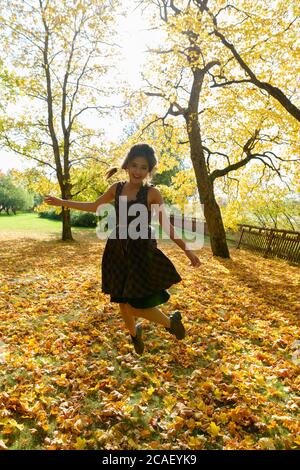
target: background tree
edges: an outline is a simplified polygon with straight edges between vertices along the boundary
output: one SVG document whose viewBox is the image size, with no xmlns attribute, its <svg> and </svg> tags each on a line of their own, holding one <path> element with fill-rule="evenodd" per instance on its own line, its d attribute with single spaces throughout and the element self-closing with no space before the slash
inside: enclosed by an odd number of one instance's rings
<svg viewBox="0 0 300 470">
<path fill-rule="evenodd" d="M 300 122 L 300 108 L 292 102 L 292 98 L 297 101 L 299 94 L 295 79 L 299 75 L 300 65 L 297 57 L 299 52 L 296 39 L 299 32 L 300 10 L 299 4 L 293 1 L 279 1 L 270 7 L 270 3 L 263 0 L 256 2 L 255 6 L 245 0 L 229 2 L 214 2 L 207 0 L 194 0 L 200 11 L 207 12 L 211 20 L 211 34 L 215 35 L 221 42 L 224 47 L 230 52 L 231 56 L 223 60 L 218 74 L 212 74 L 214 82 L 213 87 L 222 87 L 236 84 L 253 85 L 274 98 L 284 109 L 291 116 Z M 237 20 L 235 26 L 230 28 L 230 34 L 228 38 L 228 18 L 233 10 Z M 247 42 L 242 54 L 238 52 L 241 34 L 247 36 Z M 233 70 L 232 63 L 232 57 L 238 63 L 243 74 L 240 77 L 240 71 Z M 257 38 L 257 30 L 262 31 L 262 37 Z M 287 51 L 289 56 L 293 60 L 289 61 L 283 51 Z M 271 79 L 274 84 L 270 83 Z"/>
<path fill-rule="evenodd" d="M 274 178 L 269 181 L 260 181 L 258 185 L 255 179 L 259 173 L 258 168 L 253 167 L 251 176 L 248 172 L 240 178 L 238 195 L 231 191 L 227 195 L 227 204 L 222 210 L 223 218 L 225 226 L 232 230 L 237 230 L 239 223 L 262 226 L 268 228 L 273 228 L 297 231 L 300 231 L 300 198 L 296 191 L 292 191 L 287 187 Z M 295 183 L 290 185 L 295 188 Z"/>
<path fill-rule="evenodd" d="M 74 2 L 53 0 L 12 1 L 0 0 L 0 8 L 3 13 L 0 19 L 2 51 L 10 50 L 9 61 L 18 72 L 22 68 L 23 77 L 19 92 L 22 97 L 18 105 L 23 104 L 23 114 L 12 117 L 11 109 L 7 108 L 6 122 L 1 131 L 2 140 L 10 149 L 23 156 L 36 161 L 38 167 L 46 167 L 56 176 L 62 199 L 70 199 L 74 196 L 72 180 L 73 169 L 90 160 L 107 164 L 104 159 L 96 156 L 103 156 L 107 150 L 106 145 L 99 141 L 103 134 L 85 123 L 97 116 L 103 116 L 115 107 L 108 100 L 112 90 L 104 81 L 117 53 L 117 45 L 111 42 L 114 35 L 113 27 L 116 10 L 120 1 L 110 2 L 95 0 L 83 0 Z M 69 209 L 62 208 L 63 219 L 62 240 L 72 240 Z M 118 85 L 116 79 L 114 86 Z"/>
<path fill-rule="evenodd" d="M 0 175 L 0 212 L 5 211 L 9 216 L 11 211 L 16 215 L 17 210 L 26 210 L 31 209 L 34 203 L 34 198 L 32 194 L 31 194 L 23 188 L 15 185 L 11 177 L 7 175 Z"/>
<path fill-rule="evenodd" d="M 258 160 L 261 164 L 263 174 L 267 177 L 274 173 L 281 177 L 286 174 L 286 165 L 295 160 L 291 151 L 295 148 L 295 122 L 291 123 L 290 115 L 283 124 L 274 122 L 273 103 L 269 95 L 262 95 L 256 86 L 251 88 L 244 96 L 234 91 L 216 89 L 217 93 L 213 93 L 210 86 L 215 84 L 214 78 L 227 58 L 223 45 L 211 32 L 212 20 L 205 7 L 208 3 L 204 1 L 202 7 L 198 2 L 184 1 L 176 2 L 169 0 L 158 1 L 144 0 L 143 5 L 156 7 L 153 23 L 154 27 L 159 28 L 165 32 L 164 47 L 150 50 L 155 56 L 145 77 L 148 86 L 145 90 L 147 96 L 159 98 L 168 105 L 162 117 L 155 115 L 151 123 L 160 122 L 164 125 L 174 117 L 183 118 L 187 137 L 181 141 L 189 150 L 200 197 L 211 238 L 212 251 L 216 255 L 225 257 L 229 256 L 221 213 L 214 193 L 224 180 L 237 180 L 236 174 L 247 165 L 251 168 L 252 163 Z M 227 18 L 226 28 L 229 33 L 233 30 L 237 19 L 233 14 Z M 238 36 L 241 47 L 248 44 L 247 30 Z M 215 8 L 222 8 L 226 2 L 216 0 L 213 4 Z M 260 31 L 254 30 L 256 37 L 257 42 L 261 37 Z M 164 80 L 159 79 L 163 72 Z M 152 73 L 156 61 L 155 73 Z M 265 3 L 262 8 L 268 9 Z M 282 150 L 281 145 L 287 146 Z"/>
</svg>

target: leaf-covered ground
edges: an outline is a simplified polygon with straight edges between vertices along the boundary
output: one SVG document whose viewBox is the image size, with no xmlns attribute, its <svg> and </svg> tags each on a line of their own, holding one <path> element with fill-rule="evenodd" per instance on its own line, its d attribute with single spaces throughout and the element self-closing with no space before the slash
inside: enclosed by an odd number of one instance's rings
<svg viewBox="0 0 300 470">
<path fill-rule="evenodd" d="M 281 260 L 267 260 L 249 252 L 231 249 L 231 260 L 213 257 L 208 246 L 197 252 L 203 264 L 199 269 L 190 268 L 188 260 L 176 245 L 165 243 L 158 246 L 172 259 L 184 280 L 170 289 L 172 297 L 161 309 L 169 313 L 176 308 L 182 311 L 187 332 L 186 340 L 178 341 L 161 327 L 143 320 L 146 349 L 143 356 L 136 355 L 115 304 L 109 304 L 109 296 L 101 293 L 101 258 L 105 243 L 93 235 L 76 233 L 77 243 L 72 244 L 40 238 L 2 237 L 0 245 L 0 360 L 1 364 L 0 425 L 0 448 L 25 449 L 299 449 L 299 365 L 300 355 L 299 330 L 299 268 Z"/>
</svg>

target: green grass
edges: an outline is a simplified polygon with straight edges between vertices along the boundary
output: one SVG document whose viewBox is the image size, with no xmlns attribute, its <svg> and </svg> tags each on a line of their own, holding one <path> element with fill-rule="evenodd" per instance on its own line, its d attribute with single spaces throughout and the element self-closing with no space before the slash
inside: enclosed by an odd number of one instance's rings
<svg viewBox="0 0 300 470">
<path fill-rule="evenodd" d="M 54 234 L 60 234 L 62 230 L 62 222 L 60 221 L 42 218 L 38 217 L 38 213 L 32 213 L 20 212 L 15 215 L 0 214 L 0 233 L 4 232 L 28 232 L 28 236 L 29 234 L 34 232 Z M 72 227 L 72 231 L 80 230 L 95 231 L 95 228 L 79 227 Z"/>
<path fill-rule="evenodd" d="M 51 236 L 52 235 L 57 235 L 61 234 L 62 228 L 62 222 L 60 221 L 42 218 L 38 217 L 37 213 L 19 212 L 15 215 L 9 215 L 0 212 L 0 234 L 14 234 L 22 236 L 25 234 L 30 237 L 30 235 L 36 235 L 37 233 Z M 88 233 L 95 233 L 96 237 L 96 227 L 71 227 L 74 234 L 79 231 L 84 231 Z M 182 238 L 188 242 L 192 239 L 194 233 L 186 230 Z M 227 240 L 229 248 L 237 246 L 235 242 L 231 240 Z M 210 245 L 209 237 L 205 235 L 204 238 L 204 245 Z M 159 238 L 160 241 L 168 243 L 170 240 L 167 238 L 163 239 Z M 175 227 L 177 233 L 181 238 L 181 230 Z M 161 237 L 162 230 L 159 226 L 159 237 Z"/>
</svg>

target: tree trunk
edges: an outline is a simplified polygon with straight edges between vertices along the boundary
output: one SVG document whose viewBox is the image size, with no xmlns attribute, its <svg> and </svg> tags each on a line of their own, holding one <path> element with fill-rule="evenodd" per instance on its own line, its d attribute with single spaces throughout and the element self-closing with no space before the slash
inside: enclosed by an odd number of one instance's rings
<svg viewBox="0 0 300 470">
<path fill-rule="evenodd" d="M 70 209 L 62 207 L 62 240 L 65 241 L 74 241 L 72 234 L 71 225 L 71 218 Z"/>
<path fill-rule="evenodd" d="M 210 236 L 210 240 L 212 251 L 215 256 L 219 256 L 223 258 L 230 258 L 229 250 L 227 245 L 225 229 L 223 223 L 220 208 L 215 200 L 213 192 L 210 196 L 210 201 L 204 205 L 204 214 L 207 224 Z"/>
<path fill-rule="evenodd" d="M 223 258 L 231 258 L 227 244 L 225 230 L 219 206 L 215 198 L 213 185 L 209 179 L 208 174 L 207 175 L 208 179 L 203 179 L 203 172 L 194 167 L 198 185 L 200 201 L 203 206 L 205 220 L 206 220 L 209 233 L 212 252 L 214 256 L 219 256 Z M 200 152 L 198 150 L 198 157 Z M 205 169 L 207 174 L 206 167 Z"/>
<path fill-rule="evenodd" d="M 74 241 L 74 239 L 72 235 L 71 224 L 71 218 L 70 209 L 68 208 L 62 207 L 62 240 L 65 241 Z M 61 186 L 62 198 L 63 199 L 67 200 L 71 198 L 70 187 L 69 183 L 67 183 Z"/>
<path fill-rule="evenodd" d="M 187 129 L 189 138 L 191 153 L 191 157 L 196 177 L 200 200 L 201 204 L 203 204 L 204 216 L 206 220 L 209 233 L 212 252 L 214 256 L 219 256 L 223 258 L 230 258 L 229 250 L 227 245 L 226 236 L 220 209 L 215 199 L 213 183 L 209 176 L 202 144 L 200 127 L 197 113 L 189 113 L 186 115 Z"/>
</svg>

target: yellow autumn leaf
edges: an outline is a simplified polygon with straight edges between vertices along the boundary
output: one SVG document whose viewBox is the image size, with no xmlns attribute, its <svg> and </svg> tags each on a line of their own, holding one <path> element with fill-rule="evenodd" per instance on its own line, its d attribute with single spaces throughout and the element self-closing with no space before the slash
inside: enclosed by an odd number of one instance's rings
<svg viewBox="0 0 300 470">
<path fill-rule="evenodd" d="M 218 436 L 220 431 L 220 427 L 215 424 L 217 423 L 211 422 L 207 430 L 207 431 L 211 436 L 216 437 Z"/>
<path fill-rule="evenodd" d="M 261 448 L 261 449 L 266 450 L 276 450 L 276 448 L 274 444 L 274 442 L 272 438 L 260 438 L 258 442 Z"/>
<path fill-rule="evenodd" d="M 0 426 L 8 426 L 14 428 L 18 428 L 16 429 L 23 430 L 25 425 L 17 423 L 17 421 L 13 419 L 9 418 L 5 418 L 7 419 L 2 419 L 0 422 Z"/>
<path fill-rule="evenodd" d="M 296 437 L 298 438 L 294 439 L 294 442 L 298 445 L 300 446 L 300 437 Z"/>
<path fill-rule="evenodd" d="M 75 449 L 80 450 L 82 450 L 86 448 L 86 439 L 79 437 L 77 437 L 75 445 L 74 444 Z"/>
</svg>

